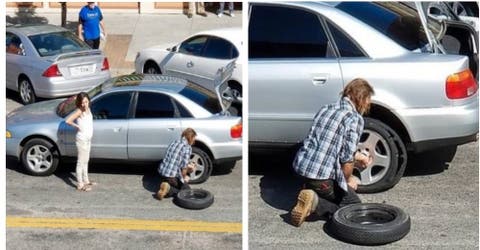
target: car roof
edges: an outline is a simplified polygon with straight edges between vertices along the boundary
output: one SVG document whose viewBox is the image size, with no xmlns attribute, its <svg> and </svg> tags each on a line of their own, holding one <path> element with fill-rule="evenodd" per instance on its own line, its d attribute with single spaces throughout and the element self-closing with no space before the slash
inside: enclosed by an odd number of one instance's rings
<svg viewBox="0 0 480 250">
<path fill-rule="evenodd" d="M 209 35 L 223 38 L 229 41 L 235 45 L 239 50 L 241 50 L 242 40 L 242 29 L 239 27 L 228 27 L 230 28 L 225 28 L 208 30 L 202 31 L 195 34 L 192 36 L 201 35 Z"/>
<path fill-rule="evenodd" d="M 26 36 L 47 33 L 59 32 L 68 31 L 68 30 L 62 27 L 54 25 L 48 24 L 17 24 L 13 25 L 10 25 L 6 27 L 6 31 L 12 31 L 20 33 Z"/>
</svg>

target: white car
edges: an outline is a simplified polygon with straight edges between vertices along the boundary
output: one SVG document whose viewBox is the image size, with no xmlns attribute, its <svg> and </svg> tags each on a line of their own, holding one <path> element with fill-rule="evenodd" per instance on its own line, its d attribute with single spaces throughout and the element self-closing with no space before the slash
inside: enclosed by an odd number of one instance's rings
<svg viewBox="0 0 480 250">
<path fill-rule="evenodd" d="M 218 69 L 239 58 L 241 52 L 242 38 L 242 32 L 240 27 L 228 28 L 205 31 L 194 34 L 176 45 L 164 45 L 156 46 L 142 50 L 137 55 L 135 61 L 135 72 L 149 74 L 166 74 L 186 79 L 197 83 L 209 89 L 214 90 L 215 76 L 217 73 Z M 237 99 L 241 100 L 242 92 L 242 67 L 238 59 L 235 68 L 227 85 L 232 89 L 232 93 Z"/>
</svg>

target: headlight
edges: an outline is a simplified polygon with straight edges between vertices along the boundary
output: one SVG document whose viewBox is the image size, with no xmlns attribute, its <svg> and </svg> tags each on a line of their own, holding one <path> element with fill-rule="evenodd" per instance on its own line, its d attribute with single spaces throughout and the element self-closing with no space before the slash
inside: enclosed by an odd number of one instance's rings
<svg viewBox="0 0 480 250">
<path fill-rule="evenodd" d="M 12 137 L 11 133 L 7 130 L 6 133 L 6 137 L 7 139 Z"/>
</svg>

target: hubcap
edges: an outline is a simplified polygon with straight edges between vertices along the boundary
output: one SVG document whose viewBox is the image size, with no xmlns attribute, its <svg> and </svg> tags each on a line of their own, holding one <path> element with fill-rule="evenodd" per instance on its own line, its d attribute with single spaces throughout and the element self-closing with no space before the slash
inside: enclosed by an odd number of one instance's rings
<svg viewBox="0 0 480 250">
<path fill-rule="evenodd" d="M 391 150 L 386 141 L 381 135 L 373 131 L 365 130 L 362 136 L 362 140 L 359 146 L 360 149 L 368 149 L 371 154 L 373 154 L 374 160 L 367 168 L 361 171 L 355 170 L 354 174 L 360 179 L 362 185 L 367 185 L 375 183 L 382 179 L 386 174 L 388 172 L 392 155 L 391 154 Z"/>
<path fill-rule="evenodd" d="M 157 70 L 153 67 L 148 67 L 146 71 L 147 74 L 158 74 Z"/>
<path fill-rule="evenodd" d="M 205 170 L 205 164 L 202 157 L 200 155 L 193 153 L 191 158 L 190 160 L 194 162 L 196 164 L 196 168 L 195 171 L 190 174 L 191 181 L 200 178 L 200 176 L 202 176 Z"/>
<path fill-rule="evenodd" d="M 23 80 L 20 85 L 20 94 L 22 99 L 25 103 L 29 103 L 31 101 L 32 97 L 32 90 L 29 83 L 25 80 Z"/>
<path fill-rule="evenodd" d="M 42 145 L 36 145 L 27 150 L 27 164 L 29 168 L 36 172 L 43 172 L 48 170 L 52 165 L 53 161 L 53 157 L 49 149 L 46 147 Z"/>
</svg>

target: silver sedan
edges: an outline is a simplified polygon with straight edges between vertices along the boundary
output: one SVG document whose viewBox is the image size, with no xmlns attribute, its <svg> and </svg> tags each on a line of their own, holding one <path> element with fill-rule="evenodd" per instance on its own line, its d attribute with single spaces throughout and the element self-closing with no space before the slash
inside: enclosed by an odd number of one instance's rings
<svg viewBox="0 0 480 250">
<path fill-rule="evenodd" d="M 134 161 L 160 161 L 165 154 L 167 146 L 181 135 L 182 131 L 189 126 L 197 131 L 197 139 L 193 147 L 192 161 L 197 162 L 197 169 L 191 176 L 191 183 L 198 183 L 207 180 L 214 166 L 233 166 L 242 155 L 242 128 L 241 117 L 229 116 L 228 110 L 233 99 L 226 84 L 217 85 L 216 93 L 196 84 L 174 77 L 155 75 L 127 75 L 111 79 L 90 90 L 91 108 L 94 119 L 94 133 L 92 141 L 91 158 Z M 29 174 L 42 176 L 53 174 L 63 157 L 76 157 L 75 130 L 65 123 L 65 119 L 74 109 L 75 96 L 65 99 L 59 99 L 36 103 L 22 107 L 9 113 L 7 117 L 7 129 L 6 150 L 7 154 L 18 158 Z"/>
<path fill-rule="evenodd" d="M 102 51 L 90 49 L 86 43 L 82 41 L 73 33 L 61 27 L 41 24 L 43 25 L 16 25 L 6 26 L 6 88 L 19 92 L 21 101 L 26 105 L 36 101 L 37 97 L 48 98 L 54 98 L 71 95 L 89 89 L 110 78 L 109 63 Z"/>
</svg>

